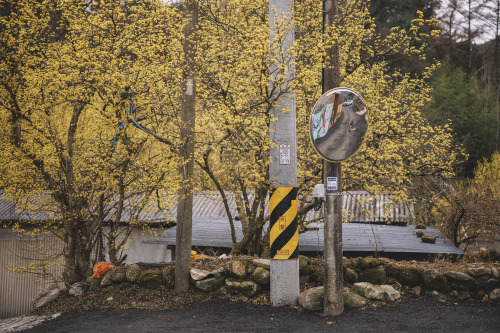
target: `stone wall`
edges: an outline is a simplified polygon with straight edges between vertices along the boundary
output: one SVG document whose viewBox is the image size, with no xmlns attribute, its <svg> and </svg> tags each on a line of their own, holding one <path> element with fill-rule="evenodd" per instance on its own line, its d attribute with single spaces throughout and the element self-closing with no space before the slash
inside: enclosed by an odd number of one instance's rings
<svg viewBox="0 0 500 333">
<path fill-rule="evenodd" d="M 369 303 L 369 299 L 384 301 L 391 301 L 399 298 L 399 291 L 409 291 L 417 295 L 430 294 L 441 297 L 455 299 L 500 300 L 499 263 L 460 265 L 461 269 L 456 271 L 441 267 L 412 262 L 400 262 L 384 258 L 359 257 L 350 259 L 344 258 L 344 301 L 346 306 L 355 307 L 362 307 Z M 228 259 L 220 265 L 204 265 L 193 261 L 193 267 L 218 267 L 212 270 L 192 268 L 190 272 L 193 286 L 204 292 L 219 291 L 225 294 L 245 298 L 257 297 L 263 292 L 269 290 L 270 272 L 270 259 Z M 112 269 L 99 279 L 90 277 L 86 283 L 78 283 L 69 290 L 70 294 L 81 295 L 87 288 L 93 290 L 124 282 L 133 283 L 143 288 L 152 289 L 173 288 L 175 270 L 174 266 L 154 267 L 146 267 L 135 264 Z M 300 304 L 306 309 L 320 311 L 322 304 L 323 290 L 321 286 L 323 279 L 323 272 L 321 267 L 312 264 L 308 257 L 300 256 L 299 261 L 301 287 L 305 289 L 300 296 Z M 209 262 L 214 259 L 201 259 Z M 306 286 L 314 287 L 307 290 Z"/>
<path fill-rule="evenodd" d="M 410 288 L 413 293 L 419 295 L 425 292 L 439 294 L 454 299 L 481 299 L 488 300 L 489 298 L 498 299 L 500 271 L 500 263 L 480 264 L 462 264 L 460 270 L 450 270 L 449 268 L 429 265 L 421 265 L 415 261 L 409 262 L 399 262 L 384 258 L 359 258 L 344 260 L 344 280 L 347 285 L 359 282 L 368 282 L 374 284 L 387 284 L 394 285 L 400 288 Z"/>
</svg>

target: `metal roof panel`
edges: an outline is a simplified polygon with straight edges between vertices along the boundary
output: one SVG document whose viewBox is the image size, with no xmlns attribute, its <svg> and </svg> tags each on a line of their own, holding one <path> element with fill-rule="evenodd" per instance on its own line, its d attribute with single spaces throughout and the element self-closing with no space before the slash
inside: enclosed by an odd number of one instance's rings
<svg viewBox="0 0 500 333">
<path fill-rule="evenodd" d="M 437 239 L 436 244 L 423 243 L 415 234 L 415 226 L 398 226 L 352 223 L 342 223 L 343 250 L 355 252 L 360 251 L 366 252 L 393 253 L 437 253 L 464 254 L 461 250 L 457 248 L 440 232 L 434 228 L 429 227 L 424 231 L 426 235 L 435 235 Z M 193 218 L 192 246 L 232 248 L 229 221 L 225 218 Z M 299 251 L 304 252 L 323 252 L 324 231 L 321 227 L 316 230 L 310 230 L 299 235 Z M 166 230 L 157 237 L 148 239 L 145 243 L 158 243 L 170 245 L 175 245 L 176 226 Z M 235 228 L 238 241 L 242 239 L 242 230 L 240 222 L 235 220 Z"/>
</svg>

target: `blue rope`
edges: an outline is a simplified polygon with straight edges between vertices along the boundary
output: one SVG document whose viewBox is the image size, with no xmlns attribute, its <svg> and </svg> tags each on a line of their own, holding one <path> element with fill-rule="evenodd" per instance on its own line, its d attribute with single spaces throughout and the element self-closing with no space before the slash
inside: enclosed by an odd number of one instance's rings
<svg viewBox="0 0 500 333">
<path fill-rule="evenodd" d="M 137 113 L 137 109 L 130 96 L 126 93 L 124 93 L 125 98 L 129 100 L 130 102 L 129 110 L 127 111 L 127 115 L 133 115 L 133 117 L 131 120 L 136 127 L 145 132 L 146 132 L 136 121 Z M 116 134 L 113 140 L 113 151 L 114 149 L 119 135 L 119 131 L 123 129 L 125 126 L 125 120 L 123 120 L 119 126 L 116 132 Z M 124 104 L 123 102 L 122 105 Z"/>
</svg>

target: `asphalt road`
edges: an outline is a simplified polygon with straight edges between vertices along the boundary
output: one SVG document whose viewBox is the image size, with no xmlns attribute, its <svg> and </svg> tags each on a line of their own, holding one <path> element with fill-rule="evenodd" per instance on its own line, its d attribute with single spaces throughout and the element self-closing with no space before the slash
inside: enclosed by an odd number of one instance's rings
<svg viewBox="0 0 500 333">
<path fill-rule="evenodd" d="M 404 295 L 401 300 L 386 306 L 358 310 L 346 309 L 342 315 L 335 317 L 324 317 L 317 313 L 304 312 L 294 308 L 274 308 L 270 306 L 254 305 L 242 302 L 232 302 L 227 300 L 193 304 L 179 309 L 157 311 L 141 309 L 111 310 L 97 310 L 82 312 L 69 312 L 24 332 L 120 332 L 238 332 L 393 332 L 500 332 L 500 303 L 464 302 L 441 302 L 437 298 L 430 296 L 420 298 Z"/>
</svg>

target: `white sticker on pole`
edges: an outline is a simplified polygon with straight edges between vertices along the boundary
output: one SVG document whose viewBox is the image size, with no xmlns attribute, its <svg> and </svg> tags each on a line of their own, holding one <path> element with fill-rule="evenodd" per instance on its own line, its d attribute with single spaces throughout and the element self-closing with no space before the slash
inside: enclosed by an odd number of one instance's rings
<svg viewBox="0 0 500 333">
<path fill-rule="evenodd" d="M 290 163 L 290 145 L 281 144 L 279 145 L 280 155 L 280 165 L 289 165 Z"/>
<path fill-rule="evenodd" d="M 186 90 L 186 94 L 187 96 L 191 96 L 193 95 L 193 91 L 194 81 L 192 78 L 188 78 L 187 81 Z"/>
<path fill-rule="evenodd" d="M 332 191 L 336 191 L 337 189 L 337 177 L 327 177 L 327 190 Z"/>
</svg>

